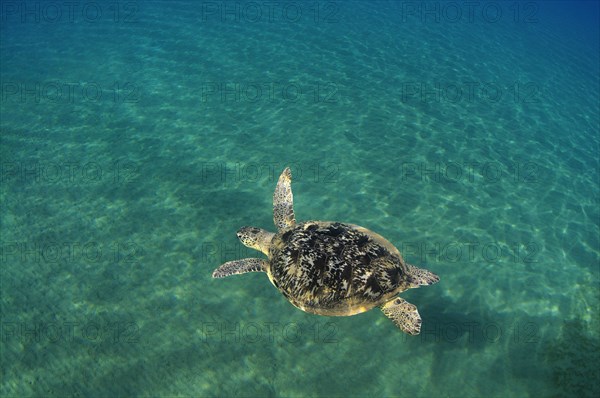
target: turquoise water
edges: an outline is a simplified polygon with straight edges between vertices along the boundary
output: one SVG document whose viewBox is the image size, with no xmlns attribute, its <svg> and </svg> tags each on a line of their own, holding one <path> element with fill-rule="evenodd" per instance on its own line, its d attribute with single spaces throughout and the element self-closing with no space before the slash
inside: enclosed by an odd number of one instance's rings
<svg viewBox="0 0 600 398">
<path fill-rule="evenodd" d="M 0 396 L 40 396 L 362 397 L 373 396 L 460 397 L 597 396 L 600 354 L 599 233 L 599 47 L 598 6 L 592 2 L 480 3 L 474 10 L 464 3 L 372 2 L 161 2 L 84 3 L 3 1 L 0 27 L 1 85 L 0 159 L 1 163 L 1 315 Z M 261 273 L 212 280 L 211 271 L 227 260 L 262 256 L 238 243 L 235 231 L 245 224 L 273 230 L 271 199 L 278 174 L 288 165 L 292 168 L 296 219 L 338 220 L 368 227 L 392 241 L 410 262 L 439 274 L 439 284 L 405 292 L 402 296 L 419 307 L 423 321 L 421 336 L 405 336 L 378 309 L 352 317 L 330 318 L 303 313 L 288 303 Z"/>
</svg>

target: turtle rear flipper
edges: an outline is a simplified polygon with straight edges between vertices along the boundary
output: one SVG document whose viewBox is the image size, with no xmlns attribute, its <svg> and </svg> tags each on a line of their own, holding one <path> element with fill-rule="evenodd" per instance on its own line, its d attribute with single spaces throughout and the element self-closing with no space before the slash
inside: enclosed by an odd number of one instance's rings
<svg viewBox="0 0 600 398">
<path fill-rule="evenodd" d="M 251 272 L 266 272 L 268 268 L 268 262 L 262 259 L 252 258 L 231 261 L 223 264 L 213 271 L 212 276 L 214 278 L 221 278 L 233 275 L 246 273 Z"/>
<path fill-rule="evenodd" d="M 425 286 L 433 284 L 439 282 L 440 279 L 439 276 L 427 270 L 419 268 L 409 264 L 407 264 L 408 272 L 411 283 L 409 287 L 414 288 L 421 286 Z"/>
<path fill-rule="evenodd" d="M 274 223 L 280 232 L 284 229 L 291 227 L 295 225 L 295 217 L 293 207 L 293 196 L 291 186 L 291 177 L 292 179 L 290 168 L 286 167 L 280 176 L 275 190 L 273 196 L 273 213 Z"/>
<path fill-rule="evenodd" d="M 401 298 L 397 297 L 382 305 L 381 308 L 382 312 L 389 318 L 403 331 L 412 335 L 418 335 L 420 332 L 422 320 L 415 305 L 409 303 Z"/>
</svg>

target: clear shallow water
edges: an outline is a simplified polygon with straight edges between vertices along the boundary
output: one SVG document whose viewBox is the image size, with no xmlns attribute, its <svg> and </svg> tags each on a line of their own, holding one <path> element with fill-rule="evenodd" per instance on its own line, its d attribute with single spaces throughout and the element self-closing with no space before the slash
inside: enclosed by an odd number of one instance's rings
<svg viewBox="0 0 600 398">
<path fill-rule="evenodd" d="M 598 8 L 588 3 L 494 4 L 454 22 L 453 11 L 442 3 L 427 3 L 440 17 L 422 17 L 410 2 L 288 3 L 257 19 L 255 3 L 235 3 L 222 18 L 223 2 L 161 2 L 120 4 L 55 13 L 57 3 L 29 3 L 31 12 L 22 16 L 19 3 L 2 3 L 0 54 L 2 58 L 1 137 L 1 385 L 1 396 L 460 396 L 596 396 L 599 358 L 598 221 Z M 430 269 L 442 277 L 437 285 L 402 294 L 419 307 L 424 322 L 421 336 L 407 337 L 377 310 L 347 318 L 323 318 L 295 310 L 270 284 L 263 273 L 212 281 L 210 272 L 224 261 L 257 255 L 237 242 L 235 230 L 247 224 L 272 229 L 271 199 L 277 175 L 288 164 L 293 168 L 296 218 L 346 221 L 372 228 L 395 244 L 410 262 Z"/>
</svg>

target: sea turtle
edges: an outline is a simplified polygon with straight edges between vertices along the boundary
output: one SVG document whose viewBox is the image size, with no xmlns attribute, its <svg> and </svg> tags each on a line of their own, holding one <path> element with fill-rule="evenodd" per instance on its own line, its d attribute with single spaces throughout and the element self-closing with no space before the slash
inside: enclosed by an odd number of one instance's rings
<svg viewBox="0 0 600 398">
<path fill-rule="evenodd" d="M 280 176 L 273 197 L 274 222 L 277 229 L 277 234 L 255 227 L 243 227 L 237 232 L 237 236 L 245 246 L 258 250 L 267 255 L 269 259 L 249 258 L 227 262 L 214 270 L 212 277 L 217 278 L 250 272 L 266 272 L 273 285 L 297 308 L 310 313 L 331 316 L 348 316 L 358 314 L 377 306 L 403 331 L 412 335 L 420 334 L 421 319 L 416 307 L 396 295 L 406 290 L 438 282 L 440 277 L 427 270 L 418 268 L 405 262 L 400 253 L 392 244 L 380 235 L 360 226 L 346 223 L 322 221 L 295 222 L 290 168 L 286 168 Z"/>
</svg>

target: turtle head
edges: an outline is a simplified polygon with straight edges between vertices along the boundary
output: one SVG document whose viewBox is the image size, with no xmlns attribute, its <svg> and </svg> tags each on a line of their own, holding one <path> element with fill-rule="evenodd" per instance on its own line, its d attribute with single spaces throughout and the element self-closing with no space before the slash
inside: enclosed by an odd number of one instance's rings
<svg viewBox="0 0 600 398">
<path fill-rule="evenodd" d="M 272 238 L 273 238 L 274 234 L 259 228 L 246 226 L 239 229 L 236 234 L 240 240 L 244 245 L 248 247 L 262 252 L 268 256 Z"/>
</svg>

